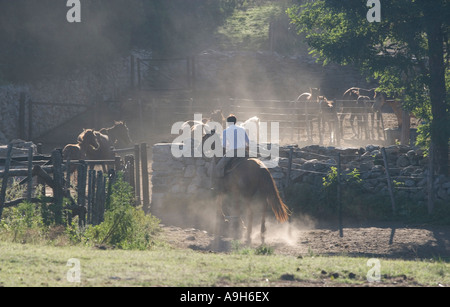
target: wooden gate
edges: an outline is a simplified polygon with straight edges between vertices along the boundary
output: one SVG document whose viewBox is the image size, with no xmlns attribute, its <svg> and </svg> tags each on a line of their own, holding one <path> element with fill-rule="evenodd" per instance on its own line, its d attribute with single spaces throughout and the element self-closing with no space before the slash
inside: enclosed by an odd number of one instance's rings
<svg viewBox="0 0 450 307">
<path fill-rule="evenodd" d="M 164 91 L 178 91 L 191 90 L 195 88 L 195 57 L 188 57 L 186 58 L 151 59 L 136 59 L 137 71 L 137 82 L 139 90 Z M 134 74 L 134 69 L 132 69 L 132 73 Z"/>
</svg>

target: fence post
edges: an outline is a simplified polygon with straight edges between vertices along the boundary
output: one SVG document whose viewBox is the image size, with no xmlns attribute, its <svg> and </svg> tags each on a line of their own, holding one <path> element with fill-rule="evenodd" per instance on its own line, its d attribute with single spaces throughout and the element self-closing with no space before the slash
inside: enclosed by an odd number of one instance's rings
<svg viewBox="0 0 450 307">
<path fill-rule="evenodd" d="M 55 223 L 61 225 L 62 223 L 62 216 L 63 194 L 63 183 L 62 160 L 62 156 L 60 150 L 53 150 L 51 157 L 53 165 L 53 175 L 54 187 L 53 192 L 55 200 Z"/>
<path fill-rule="evenodd" d="M 87 216 L 87 222 L 88 224 L 92 224 L 93 220 L 93 211 L 94 203 L 95 181 L 96 171 L 94 170 L 89 170 L 88 181 L 88 197 Z"/>
<path fill-rule="evenodd" d="M 132 155 L 126 155 L 124 159 L 125 161 L 125 168 L 124 179 L 130 184 L 133 189 L 133 192 L 135 192 L 135 175 L 134 156 Z"/>
<path fill-rule="evenodd" d="M 10 143 L 7 148 L 7 154 L 6 158 L 5 165 L 4 175 L 2 179 L 2 184 L 0 194 L 0 221 L 2 217 L 3 208 L 5 201 L 7 184 L 8 182 L 8 177 L 10 166 L 12 151 L 12 144 Z"/>
<path fill-rule="evenodd" d="M 134 151 L 135 161 L 135 191 L 136 201 L 137 205 L 140 205 L 141 201 L 141 189 L 140 170 L 140 150 L 139 145 L 135 145 Z"/>
<path fill-rule="evenodd" d="M 141 147 L 141 164 L 142 182 L 143 202 L 143 206 L 144 210 L 148 212 L 149 208 L 149 180 L 148 171 L 147 150 L 147 144 L 142 142 Z"/>
<path fill-rule="evenodd" d="M 293 148 L 290 148 L 289 153 L 288 164 L 287 175 L 285 183 L 285 187 L 287 188 L 290 184 L 290 180 L 292 167 L 293 153 Z"/>
<path fill-rule="evenodd" d="M 95 225 L 99 224 L 103 221 L 105 204 L 105 179 L 102 171 L 98 171 L 97 174 L 97 180 L 95 198 L 95 202 L 96 202 L 95 206 L 96 210 L 94 210 L 95 214 Z"/>
<path fill-rule="evenodd" d="M 30 99 L 28 102 L 28 140 L 31 141 L 32 139 L 33 121 L 33 101 Z"/>
<path fill-rule="evenodd" d="M 113 185 L 115 181 L 116 177 L 116 172 L 114 169 L 110 169 L 108 172 L 108 183 L 105 201 L 105 211 L 110 209 L 111 201 L 111 197 Z"/>
<path fill-rule="evenodd" d="M 342 197 L 341 188 L 341 155 L 342 154 L 338 153 L 337 170 L 337 182 L 338 180 L 337 188 L 337 192 L 338 212 L 338 217 L 339 229 L 340 237 L 343 237 L 343 232 L 342 213 L 342 204 L 341 195 Z"/>
<path fill-rule="evenodd" d="M 32 173 L 33 167 L 33 151 L 32 144 L 30 141 L 29 146 L 30 146 L 28 150 L 28 173 L 27 192 L 27 200 L 30 201 L 31 201 L 32 195 L 32 182 L 33 177 Z"/>
<path fill-rule="evenodd" d="M 394 195 L 393 190 L 392 181 L 389 173 L 387 157 L 386 152 L 384 147 L 381 148 L 381 149 L 383 157 L 385 169 L 387 180 L 388 188 L 391 200 L 391 203 L 394 216 L 396 213 L 396 208 Z"/>
<path fill-rule="evenodd" d="M 77 191 L 78 195 L 77 202 L 78 205 L 84 207 L 82 208 L 86 208 L 86 185 L 87 169 L 87 165 L 84 161 L 80 161 L 80 165 L 78 166 L 77 183 L 78 184 Z M 83 216 L 80 216 L 79 223 L 81 227 L 83 224 L 86 225 L 86 213 L 85 210 Z"/>
</svg>

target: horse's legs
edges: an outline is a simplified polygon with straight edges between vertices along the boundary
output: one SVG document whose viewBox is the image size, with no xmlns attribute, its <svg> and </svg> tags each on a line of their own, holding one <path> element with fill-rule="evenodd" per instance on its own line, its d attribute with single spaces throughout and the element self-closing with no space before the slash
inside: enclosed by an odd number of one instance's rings
<svg viewBox="0 0 450 307">
<path fill-rule="evenodd" d="M 251 203 L 248 203 L 247 208 L 248 212 L 247 227 L 247 244 L 250 245 L 251 243 L 252 226 L 253 220 L 253 211 L 251 205 Z"/>
<path fill-rule="evenodd" d="M 357 120 L 358 123 L 358 116 L 356 116 L 356 115 L 352 113 L 350 117 L 350 123 L 352 131 L 354 136 L 353 138 L 358 137 L 358 133 L 355 130 L 354 124 L 355 116 Z"/>
<path fill-rule="evenodd" d="M 363 118 L 364 124 L 363 122 L 364 126 L 365 136 L 366 140 L 369 140 L 370 139 L 369 122 L 369 115 L 367 114 L 365 114 Z"/>
<path fill-rule="evenodd" d="M 344 137 L 344 129 L 343 125 L 346 115 L 347 114 L 341 114 L 339 117 L 339 124 L 340 134 L 343 139 Z M 346 110 L 342 111 L 345 112 L 345 111 Z"/>
<path fill-rule="evenodd" d="M 224 216 L 222 208 L 223 208 L 223 194 L 219 194 L 216 199 L 216 208 L 217 206 L 216 213 L 216 217 L 214 233 L 213 249 L 218 251 L 219 246 L 220 238 L 223 234 L 223 230 Z"/>
<path fill-rule="evenodd" d="M 371 121 L 370 134 L 372 139 L 375 139 L 375 115 L 374 111 L 371 111 L 370 114 Z"/>
<path fill-rule="evenodd" d="M 261 227 L 261 244 L 264 244 L 265 242 L 265 234 L 266 230 L 265 221 L 266 207 L 264 206 L 262 214 Z"/>
<path fill-rule="evenodd" d="M 233 215 L 231 219 L 231 223 L 233 235 L 232 235 L 234 239 L 240 239 L 241 234 L 240 229 L 240 222 L 241 220 L 240 215 L 241 217 L 240 210 L 240 204 L 239 197 L 233 197 L 232 209 L 232 213 Z"/>
</svg>

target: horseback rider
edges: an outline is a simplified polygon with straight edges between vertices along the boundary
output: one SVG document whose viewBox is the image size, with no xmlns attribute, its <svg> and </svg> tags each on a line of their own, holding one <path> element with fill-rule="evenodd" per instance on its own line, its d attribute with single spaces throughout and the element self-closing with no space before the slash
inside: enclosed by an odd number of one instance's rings
<svg viewBox="0 0 450 307">
<path fill-rule="evenodd" d="M 231 114 L 226 119 L 227 124 L 227 128 L 223 132 L 222 144 L 224 153 L 224 155 L 219 161 L 215 167 L 215 173 L 216 181 L 215 187 L 220 187 L 220 179 L 218 178 L 223 178 L 225 175 L 225 170 L 227 166 L 232 160 L 237 158 L 241 159 L 249 156 L 249 139 L 245 129 L 241 127 L 236 125 L 237 120 L 235 115 Z"/>
</svg>

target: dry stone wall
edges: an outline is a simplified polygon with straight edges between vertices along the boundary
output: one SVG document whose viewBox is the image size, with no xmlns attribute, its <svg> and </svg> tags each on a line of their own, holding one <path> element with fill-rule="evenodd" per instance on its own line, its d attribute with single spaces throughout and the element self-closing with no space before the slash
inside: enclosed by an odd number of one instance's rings
<svg viewBox="0 0 450 307">
<path fill-rule="evenodd" d="M 387 196 L 389 193 L 381 147 L 371 145 L 361 148 L 352 148 L 342 149 L 331 147 L 322 147 L 314 145 L 302 148 L 287 146 L 280 148 L 280 157 L 278 166 L 269 169 L 283 196 L 286 184 L 292 184 L 301 183 L 310 185 L 312 189 L 320 189 L 323 185 L 323 179 L 337 163 L 337 157 L 340 152 L 343 177 L 355 169 L 359 171 L 363 188 L 369 193 Z M 152 182 L 152 205 L 155 210 L 163 209 L 168 198 L 178 200 L 180 207 L 191 200 L 206 199 L 210 196 L 212 164 L 209 158 L 174 158 L 171 153 L 171 143 L 161 143 L 153 145 Z M 393 180 L 397 195 L 408 197 L 426 206 L 428 175 L 428 158 L 424 157 L 423 151 L 405 146 L 390 146 L 385 148 L 387 157 L 389 172 Z M 434 180 L 435 198 L 450 204 L 450 179 L 445 176 L 436 176 Z M 289 156 L 292 148 L 292 165 L 288 181 Z"/>
<path fill-rule="evenodd" d="M 63 104 L 65 103 L 85 105 L 93 105 L 97 102 L 105 101 L 114 99 L 124 91 L 128 89 L 130 80 L 129 73 L 129 58 L 125 58 L 112 64 L 104 74 L 97 74 L 86 71 L 75 72 L 71 75 L 64 78 L 43 78 L 38 82 L 31 84 L 8 84 L 0 85 L 0 144 L 6 144 L 11 140 L 19 138 L 19 102 L 21 93 L 24 93 L 26 101 L 31 100 L 37 102 L 47 102 Z M 73 107 L 58 107 L 41 105 L 33 108 L 33 137 L 39 136 L 75 116 L 81 112 L 85 111 L 85 108 Z M 25 118 L 28 119 L 28 110 L 26 110 Z"/>
</svg>

